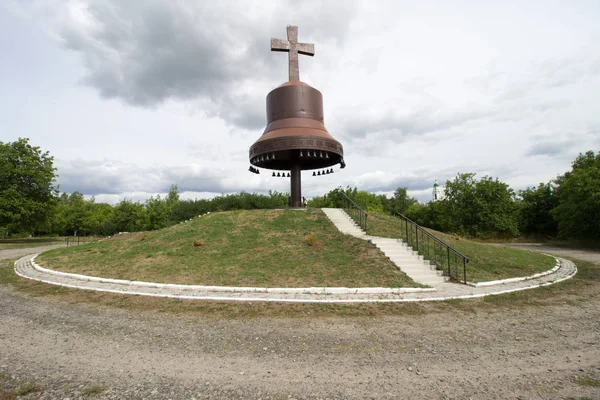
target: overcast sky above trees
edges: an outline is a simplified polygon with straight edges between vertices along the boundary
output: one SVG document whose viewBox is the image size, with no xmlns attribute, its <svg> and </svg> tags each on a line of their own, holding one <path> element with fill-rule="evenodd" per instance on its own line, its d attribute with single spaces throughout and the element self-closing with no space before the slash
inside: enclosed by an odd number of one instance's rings
<svg viewBox="0 0 600 400">
<path fill-rule="evenodd" d="M 401 186 L 422 201 L 430 200 L 433 181 L 451 179 L 460 171 L 495 176 L 517 190 L 547 181 L 568 170 L 578 153 L 600 148 L 600 2 L 596 1 L 308 1 L 208 1 L 54 0 L 40 1 L 6 0 L 0 3 L 0 142 L 25 137 L 55 156 L 61 192 L 79 191 L 111 204 L 125 197 L 140 201 L 155 193 L 166 193 L 175 182 L 186 199 L 230 192 L 289 191 L 288 180 L 248 173 L 248 149 L 265 128 L 265 94 L 287 80 L 287 55 L 270 51 L 270 37 L 285 38 L 287 24 L 299 25 L 299 40 L 315 44 L 315 57 L 300 56 L 300 78 L 324 94 L 325 123 L 330 133 L 344 145 L 347 168 L 319 178 L 303 172 L 303 195 L 321 195 L 340 185 L 389 194 Z"/>
</svg>

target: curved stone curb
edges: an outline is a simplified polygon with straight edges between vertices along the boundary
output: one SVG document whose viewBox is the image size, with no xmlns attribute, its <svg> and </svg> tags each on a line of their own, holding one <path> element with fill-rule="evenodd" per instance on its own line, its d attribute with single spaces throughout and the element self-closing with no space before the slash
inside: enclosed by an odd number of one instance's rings
<svg viewBox="0 0 600 400">
<path fill-rule="evenodd" d="M 540 253 L 553 258 L 557 261 L 555 267 L 550 270 L 529 276 L 523 277 L 510 278 L 499 280 L 480 282 L 475 283 L 471 282 L 466 282 L 467 285 L 474 287 L 494 286 L 495 285 L 511 283 L 528 280 L 539 278 L 553 273 L 557 271 L 560 267 L 561 263 L 557 257 L 544 253 Z"/>
<path fill-rule="evenodd" d="M 577 273 L 577 269 L 571 261 L 559 258 L 561 265 L 555 272 L 541 277 L 529 280 L 484 287 L 474 287 L 449 283 L 444 283 L 436 286 L 434 290 L 422 290 L 418 292 L 350 293 L 287 293 L 257 292 L 209 291 L 187 287 L 183 285 L 166 285 L 159 287 L 144 285 L 149 283 L 142 282 L 118 283 L 78 279 L 74 277 L 49 273 L 47 269 L 39 270 L 34 267 L 31 262 L 35 255 L 29 255 L 15 262 L 15 272 L 21 277 L 46 283 L 70 288 L 122 294 L 184 299 L 223 301 L 252 301 L 310 303 L 351 303 L 441 301 L 445 300 L 477 298 L 491 295 L 507 293 L 550 285 L 572 278 Z"/>
<path fill-rule="evenodd" d="M 49 269 L 40 266 L 34 261 L 38 254 L 36 254 L 30 260 L 31 264 L 35 270 L 49 274 L 84 281 L 90 281 L 142 287 L 159 288 L 166 288 L 184 290 L 197 290 L 211 292 L 257 293 L 301 294 L 386 294 L 411 293 L 435 291 L 435 288 L 392 288 L 374 287 L 358 288 L 334 287 L 283 288 L 241 287 L 223 286 L 187 285 L 181 284 L 167 284 L 151 282 L 135 281 L 104 278 L 72 273 L 68 273 Z"/>
</svg>

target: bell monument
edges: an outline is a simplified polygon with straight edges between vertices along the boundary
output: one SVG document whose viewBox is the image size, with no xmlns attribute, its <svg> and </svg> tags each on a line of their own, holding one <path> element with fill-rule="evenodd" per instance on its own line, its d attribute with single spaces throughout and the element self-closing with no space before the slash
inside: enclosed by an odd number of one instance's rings
<svg viewBox="0 0 600 400">
<path fill-rule="evenodd" d="M 249 148 L 249 159 L 252 166 L 283 172 L 281 176 L 290 176 L 291 207 L 302 207 L 301 180 L 301 171 L 327 168 L 327 170 L 319 171 L 318 176 L 333 173 L 333 165 L 340 164 L 341 168 L 345 167 L 343 156 L 343 146 L 329 134 L 324 125 L 322 92 L 299 80 L 298 54 L 314 56 L 314 44 L 298 43 L 298 26 L 287 26 L 287 40 L 271 39 L 271 51 L 288 52 L 289 62 L 289 80 L 271 91 L 267 96 L 267 125 L 261 137 Z M 259 170 L 249 167 L 252 172 Z M 318 175 L 313 171 L 313 176 Z"/>
</svg>

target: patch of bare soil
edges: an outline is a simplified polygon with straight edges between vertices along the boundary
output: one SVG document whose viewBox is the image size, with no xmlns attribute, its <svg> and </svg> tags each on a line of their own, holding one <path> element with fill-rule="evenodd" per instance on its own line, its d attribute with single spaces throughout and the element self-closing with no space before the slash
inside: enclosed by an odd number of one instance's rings
<svg viewBox="0 0 600 400">
<path fill-rule="evenodd" d="M 124 232 L 122 233 L 114 235 L 107 240 L 114 241 L 118 241 L 133 240 L 133 241 L 141 239 L 147 235 L 147 232 Z"/>
<path fill-rule="evenodd" d="M 0 382 L 8 392 L 20 384 L 34 384 L 42 391 L 30 393 L 28 398 L 57 399 L 67 398 L 146 399 L 266 399 L 303 398 L 378 399 L 396 398 L 435 399 L 521 399 L 600 398 L 600 357 L 600 289 L 595 281 L 557 295 L 553 305 L 499 307 L 449 307 L 447 312 L 378 317 L 332 318 L 264 318 L 237 320 L 219 320 L 147 312 L 141 313 L 87 304 L 74 305 L 45 298 L 33 298 L 12 291 L 10 287 L 0 287 L 0 365 Z"/>
</svg>

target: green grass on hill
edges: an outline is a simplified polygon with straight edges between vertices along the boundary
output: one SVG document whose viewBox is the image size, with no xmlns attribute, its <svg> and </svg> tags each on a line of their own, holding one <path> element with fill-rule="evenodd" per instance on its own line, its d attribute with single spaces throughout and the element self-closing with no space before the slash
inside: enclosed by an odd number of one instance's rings
<svg viewBox="0 0 600 400">
<path fill-rule="evenodd" d="M 371 243 L 341 234 L 319 209 L 299 210 L 260 210 L 213 213 L 188 222 L 157 231 L 116 236 L 103 242 L 53 250 L 40 255 L 37 260 L 41 265 L 58 270 L 111 278 L 169 283 L 238 286 L 285 287 L 333 286 L 360 287 L 415 287 L 419 286 L 402 272 Z M 305 238 L 314 233 L 311 246 Z M 194 241 L 200 241 L 195 248 Z"/>
<path fill-rule="evenodd" d="M 467 265 L 467 280 L 473 282 L 480 282 L 492 280 L 527 276 L 552 269 L 555 264 L 555 259 L 536 252 L 492 245 L 473 241 L 429 229 L 426 230 L 431 233 L 468 257 L 470 261 Z M 402 228 L 404 221 L 397 217 L 381 213 L 371 212 L 368 217 L 367 233 L 371 235 L 394 238 L 402 238 Z"/>
</svg>

